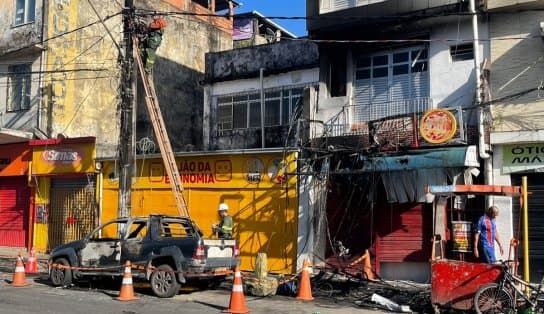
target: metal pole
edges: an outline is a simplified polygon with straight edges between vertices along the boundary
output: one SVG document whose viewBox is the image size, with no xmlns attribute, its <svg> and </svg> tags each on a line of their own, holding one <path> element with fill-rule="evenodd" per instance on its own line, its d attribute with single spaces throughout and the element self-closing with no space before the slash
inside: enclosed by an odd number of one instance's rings
<svg viewBox="0 0 544 314">
<path fill-rule="evenodd" d="M 264 122 L 265 116 L 265 104 L 264 83 L 264 68 L 260 68 L 260 94 L 261 100 L 260 98 L 261 104 L 261 108 L 260 112 L 261 120 L 261 141 L 262 147 L 264 150 L 265 146 L 265 120 Z"/>
<path fill-rule="evenodd" d="M 122 63 L 121 94 L 122 101 L 121 106 L 121 119 L 119 143 L 119 164 L 118 168 L 119 178 L 118 205 L 118 217 L 128 217 L 131 213 L 131 199 L 132 169 L 134 162 L 134 147 L 133 128 L 134 122 L 133 111 L 135 98 L 134 97 L 134 84 L 135 80 L 133 50 L 132 43 L 132 34 L 134 22 L 134 0 L 125 0 L 125 6 L 123 14 L 124 34 L 123 40 L 125 53 Z"/>
<path fill-rule="evenodd" d="M 527 176 L 522 176 L 522 186 L 523 208 L 523 226 L 522 224 L 523 231 L 523 274 L 524 280 L 528 282 L 530 281 L 529 264 L 529 247 L 528 224 L 528 195 Z"/>
</svg>

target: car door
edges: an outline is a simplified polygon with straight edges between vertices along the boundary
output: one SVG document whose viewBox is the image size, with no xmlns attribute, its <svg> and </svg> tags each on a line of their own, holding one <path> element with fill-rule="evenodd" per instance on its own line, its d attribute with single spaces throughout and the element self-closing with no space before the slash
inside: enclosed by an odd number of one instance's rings
<svg viewBox="0 0 544 314">
<path fill-rule="evenodd" d="M 84 267 L 98 267 L 119 266 L 121 263 L 121 242 L 125 235 L 128 219 L 120 219 L 105 224 L 99 227 L 86 237 L 84 246 L 79 252 L 81 264 Z"/>
<path fill-rule="evenodd" d="M 149 242 L 148 227 L 148 219 L 136 218 L 130 222 L 127 226 L 127 230 L 126 235 L 122 242 L 121 247 L 121 262 L 124 263 L 128 260 L 134 264 L 147 260 L 142 251 L 142 247 L 145 243 Z"/>
</svg>

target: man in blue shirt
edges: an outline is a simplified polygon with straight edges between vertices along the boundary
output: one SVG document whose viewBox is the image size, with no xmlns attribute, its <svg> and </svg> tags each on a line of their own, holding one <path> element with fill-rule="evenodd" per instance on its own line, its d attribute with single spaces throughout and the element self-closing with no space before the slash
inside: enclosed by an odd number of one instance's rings
<svg viewBox="0 0 544 314">
<path fill-rule="evenodd" d="M 495 219 L 499 213 L 499 209 L 495 206 L 490 206 L 479 220 L 476 227 L 476 231 L 474 243 L 474 253 L 476 258 L 481 258 L 482 261 L 486 263 L 496 263 L 494 242 L 497 242 L 500 254 L 503 255 L 503 248 L 497 230 Z"/>
</svg>

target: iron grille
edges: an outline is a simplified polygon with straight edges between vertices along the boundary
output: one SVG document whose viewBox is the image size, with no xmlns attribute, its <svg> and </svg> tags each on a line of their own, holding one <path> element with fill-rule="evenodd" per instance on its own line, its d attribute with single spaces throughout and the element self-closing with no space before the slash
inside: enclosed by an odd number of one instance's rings
<svg viewBox="0 0 544 314">
<path fill-rule="evenodd" d="M 86 235 L 92 231 L 97 226 L 98 220 L 98 215 L 95 197 L 95 176 L 93 175 L 80 179 L 53 179 L 51 185 L 50 204 L 48 242 L 49 249 L 68 242 L 82 239 Z"/>
</svg>

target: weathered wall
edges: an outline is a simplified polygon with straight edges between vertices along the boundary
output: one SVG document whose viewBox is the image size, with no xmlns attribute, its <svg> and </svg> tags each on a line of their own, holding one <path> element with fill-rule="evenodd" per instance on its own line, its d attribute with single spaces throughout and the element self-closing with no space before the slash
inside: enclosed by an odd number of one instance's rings
<svg viewBox="0 0 544 314">
<path fill-rule="evenodd" d="M 45 105 L 50 122 L 48 132 L 53 137 L 62 134 L 69 137 L 86 136 L 95 136 L 97 140 L 97 157 L 117 156 L 119 136 L 120 78 L 120 67 L 117 62 L 118 51 L 102 25 L 97 23 L 87 27 L 82 27 L 99 20 L 88 2 L 74 0 L 63 6 L 52 0 L 49 10 L 47 36 L 51 37 L 78 27 L 82 29 L 48 42 L 46 69 L 52 73 L 46 75 L 45 91 L 47 95 Z M 209 51 L 228 49 L 232 47 L 230 31 L 225 25 L 232 22 L 224 17 L 219 21 L 186 17 L 180 18 L 170 17 L 158 55 L 154 73 L 155 84 L 165 122 L 175 150 L 183 150 L 188 143 L 197 148 L 202 147 L 202 114 L 203 92 L 199 82 L 203 79 L 204 67 L 204 54 Z M 97 0 L 92 2 L 118 43 L 122 43 L 122 15 L 107 18 L 121 11 L 121 7 L 104 0 Z M 140 85 L 137 94 L 138 99 L 137 118 L 137 140 L 143 137 L 154 137 L 144 104 L 145 96 Z M 136 7 L 164 11 L 190 10 L 200 12 L 193 3 L 182 1 L 175 6 L 164 1 L 136 1 Z"/>
<path fill-rule="evenodd" d="M 8 52 L 31 46 L 32 44 L 39 43 L 40 41 L 42 29 L 42 1 L 36 1 L 35 18 L 34 22 L 19 25 L 15 26 L 15 5 L 16 1 L 12 0 L 0 0 L 0 56 Z"/>
<path fill-rule="evenodd" d="M 27 23 L 15 26 L 15 1 L 11 0 L 0 0 L 0 43 L 0 128 L 4 128 L 15 129 L 32 132 L 37 125 L 38 113 L 41 98 L 39 93 L 41 50 L 35 45 L 41 43 L 42 33 L 42 1 L 36 1 L 36 7 L 34 12 L 35 18 L 34 22 Z M 33 72 L 30 77 L 31 82 L 30 109 L 11 112 L 7 111 L 9 84 L 8 76 L 9 66 L 16 64 L 31 64 L 31 71 Z"/>
<path fill-rule="evenodd" d="M 497 39 L 491 41 L 491 86 L 492 98 L 496 99 L 537 87 L 541 84 L 544 67 L 542 53 L 544 49 L 544 43 L 540 37 L 539 23 L 544 20 L 544 12 L 537 11 L 512 14 L 501 14 L 490 16 L 490 39 Z M 526 132 L 528 136 L 538 130 L 544 128 L 544 102 L 537 91 L 536 91 L 502 102 L 492 107 L 493 125 L 493 132 Z M 531 136 L 525 140 L 517 136 L 514 141 L 543 141 L 543 137 L 535 138 Z M 501 139 L 502 143 L 508 139 Z M 506 38 L 514 39 L 500 40 Z"/>
<path fill-rule="evenodd" d="M 176 152 L 192 149 L 202 149 L 203 88 L 200 84 L 204 77 L 205 63 L 205 53 L 210 52 L 232 49 L 232 39 L 231 34 L 232 22 L 222 17 L 223 23 L 230 22 L 230 28 L 222 26 L 218 28 L 198 19 L 183 16 L 182 18 L 168 17 L 168 26 L 165 30 L 162 43 L 157 52 L 158 58 L 154 70 L 154 79 L 160 105 L 173 148 Z M 153 138 L 153 131 L 145 107 L 143 91 L 139 88 L 137 140 L 143 137 Z M 174 11 L 182 9 L 163 2 L 151 1 L 136 1 L 136 7 L 167 11 Z M 187 10 L 200 12 L 205 9 L 195 4 L 185 3 Z"/>
<path fill-rule="evenodd" d="M 260 68 L 264 68 L 269 73 L 280 73 L 292 70 L 314 67 L 319 63 L 319 54 L 317 45 L 311 42 L 288 41 L 286 40 L 273 44 L 251 47 L 218 53 L 206 54 L 206 82 L 233 80 L 254 77 L 258 76 Z"/>
<path fill-rule="evenodd" d="M 118 53 L 112 41 L 100 23 L 83 27 L 99 19 L 86 1 L 74 0 L 63 4 L 53 1 L 49 1 L 46 37 L 59 37 L 47 42 L 47 54 L 45 82 L 44 86 L 46 115 L 49 119 L 47 131 L 52 138 L 62 134 L 67 137 L 96 136 L 97 156 L 114 156 L 117 149 L 119 124 L 117 110 L 119 103 L 119 68 L 117 64 Z M 105 18 L 120 11 L 118 6 L 111 5 L 110 1 L 101 0 L 93 2 L 101 16 Z M 121 15 L 108 19 L 105 23 L 117 41 L 121 41 L 122 32 Z M 64 34 L 65 32 L 81 27 L 79 31 Z"/>
</svg>

